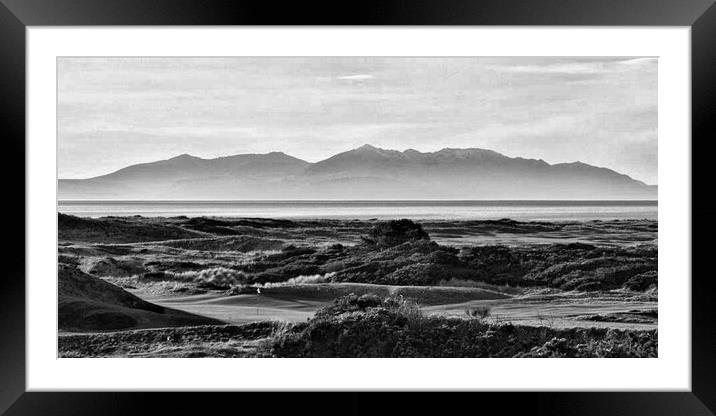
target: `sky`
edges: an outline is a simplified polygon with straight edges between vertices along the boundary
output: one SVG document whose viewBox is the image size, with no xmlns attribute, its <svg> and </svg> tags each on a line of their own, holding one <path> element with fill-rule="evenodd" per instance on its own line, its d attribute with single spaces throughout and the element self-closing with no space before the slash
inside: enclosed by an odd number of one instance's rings
<svg viewBox="0 0 716 416">
<path fill-rule="evenodd" d="M 443 148 L 486 148 L 514 157 L 542 159 L 549 163 L 578 161 L 612 169 L 649 184 L 657 184 L 657 58 L 643 57 L 300 57 L 172 58 L 78 58 L 58 57 L 58 169 L 60 178 L 86 178 L 105 174 L 133 164 L 166 159 L 186 153 L 205 158 L 237 154 L 281 151 L 312 163 L 364 144 L 395 150 L 437 151 Z"/>
</svg>

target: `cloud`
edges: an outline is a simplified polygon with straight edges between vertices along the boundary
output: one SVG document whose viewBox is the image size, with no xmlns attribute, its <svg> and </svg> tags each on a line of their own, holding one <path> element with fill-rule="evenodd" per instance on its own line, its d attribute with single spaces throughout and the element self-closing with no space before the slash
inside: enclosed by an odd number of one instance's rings
<svg viewBox="0 0 716 416">
<path fill-rule="evenodd" d="M 621 172 L 634 172 L 648 182 L 656 181 L 657 57 L 619 56 L 613 57 L 518 57 L 400 58 L 388 57 L 280 58 L 272 57 L 217 59 L 172 58 L 160 59 L 119 58 L 107 60 L 68 58 L 58 61 L 58 112 L 59 169 L 61 177 L 92 177 L 132 164 L 167 158 L 183 153 L 209 158 L 240 153 L 264 153 L 278 150 L 312 162 L 365 143 L 396 149 L 438 150 L 443 147 L 485 147 L 514 156 L 539 157 L 551 162 L 590 159 Z M 652 146 L 653 152 L 615 157 Z"/>
<path fill-rule="evenodd" d="M 619 73 L 625 69 L 614 65 L 615 64 L 629 65 L 648 64 L 653 64 L 658 63 L 658 58 L 654 57 L 638 57 L 614 61 L 608 60 L 586 61 L 560 62 L 555 62 L 549 63 L 541 62 L 517 65 L 513 64 L 493 64 L 492 67 L 504 73 L 538 74 L 602 74 Z"/>
<path fill-rule="evenodd" d="M 593 74 L 603 72 L 603 65 L 600 63 L 557 63 L 559 64 L 537 65 L 515 65 L 501 68 L 501 70 L 505 72 L 520 73 L 543 74 L 553 73 L 576 74 Z"/>
<path fill-rule="evenodd" d="M 646 63 L 657 64 L 658 62 L 658 58 L 654 57 L 643 57 L 641 58 L 635 58 L 622 61 L 620 63 L 628 65 L 641 64 Z"/>
<path fill-rule="evenodd" d="M 344 80 L 353 80 L 360 81 L 365 80 L 374 79 L 374 75 L 364 74 L 356 74 L 354 75 L 350 75 L 337 77 L 337 79 Z"/>
</svg>

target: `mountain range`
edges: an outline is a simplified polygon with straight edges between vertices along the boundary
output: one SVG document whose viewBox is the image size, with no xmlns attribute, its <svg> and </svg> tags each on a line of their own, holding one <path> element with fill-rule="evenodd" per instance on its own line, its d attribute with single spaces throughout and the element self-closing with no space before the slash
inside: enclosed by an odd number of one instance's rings
<svg viewBox="0 0 716 416">
<path fill-rule="evenodd" d="M 185 154 L 166 160 L 129 166 L 109 174 L 87 179 L 60 179 L 58 185 L 58 199 L 173 200 L 281 200 L 312 199 L 316 200 L 347 199 L 351 200 L 400 199 L 518 200 L 535 199 L 657 199 L 657 187 L 649 185 L 612 170 L 579 162 L 550 164 L 542 160 L 508 157 L 492 150 L 447 148 L 434 152 L 421 152 L 411 149 L 403 151 L 391 150 L 365 145 L 312 164 L 281 152 L 262 154 L 245 154 L 209 159 L 205 159 Z"/>
</svg>

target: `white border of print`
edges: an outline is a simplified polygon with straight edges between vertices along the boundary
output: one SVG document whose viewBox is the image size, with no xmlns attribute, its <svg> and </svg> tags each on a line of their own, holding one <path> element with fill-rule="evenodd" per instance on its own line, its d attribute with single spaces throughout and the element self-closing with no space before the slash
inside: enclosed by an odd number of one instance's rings
<svg viewBox="0 0 716 416">
<path fill-rule="evenodd" d="M 28 27 L 27 208 L 27 387 L 28 391 L 59 390 L 412 390 L 650 390 L 690 391 L 690 371 L 690 28 L 493 27 L 487 28 L 268 28 L 148 28 L 74 28 Z M 659 56 L 659 65 L 659 293 L 659 358 L 649 359 L 202 359 L 57 359 L 56 236 L 55 63 L 58 56 L 332 56 Z"/>
</svg>

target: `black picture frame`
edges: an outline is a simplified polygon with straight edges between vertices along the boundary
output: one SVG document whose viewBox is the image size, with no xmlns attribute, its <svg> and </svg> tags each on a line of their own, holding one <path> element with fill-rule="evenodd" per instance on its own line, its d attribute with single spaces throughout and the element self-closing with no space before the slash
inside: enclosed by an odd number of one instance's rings
<svg viewBox="0 0 716 416">
<path fill-rule="evenodd" d="M 711 0 L 398 0 L 366 1 L 354 4 L 342 2 L 300 2 L 195 0 L 0 0 L 0 89 L 3 185 L 6 202 L 3 226 L 5 233 L 4 265 L 0 285 L 0 414 L 12 415 L 141 414 L 150 412 L 159 404 L 163 414 L 186 411 L 197 405 L 207 414 L 218 406 L 231 405 L 235 411 L 245 411 L 253 403 L 263 403 L 264 411 L 294 413 L 299 410 L 336 413 L 404 412 L 411 408 L 438 411 L 442 413 L 499 409 L 500 414 L 605 415 L 637 414 L 660 415 L 713 415 L 716 411 L 716 311 L 713 306 L 714 280 L 708 266 L 709 237 L 714 235 L 716 209 L 710 204 L 712 146 L 716 113 L 716 7 Z M 339 393 L 319 398 L 301 397 L 244 399 L 236 394 L 188 395 L 184 393 L 42 393 L 25 391 L 25 252 L 25 244 L 25 183 L 20 181 L 20 172 L 25 172 L 25 61 L 27 26 L 71 26 L 75 25 L 454 25 L 691 26 L 692 92 L 692 389 L 683 392 L 478 393 L 438 400 L 431 394 L 394 395 L 381 403 L 361 393 Z M 689 276 L 671 276 L 687 281 Z"/>
</svg>

